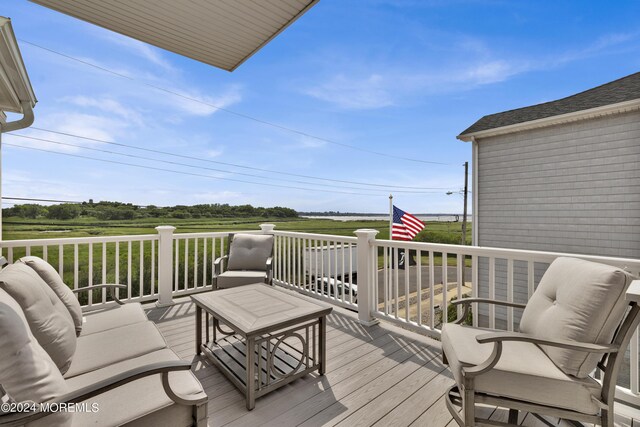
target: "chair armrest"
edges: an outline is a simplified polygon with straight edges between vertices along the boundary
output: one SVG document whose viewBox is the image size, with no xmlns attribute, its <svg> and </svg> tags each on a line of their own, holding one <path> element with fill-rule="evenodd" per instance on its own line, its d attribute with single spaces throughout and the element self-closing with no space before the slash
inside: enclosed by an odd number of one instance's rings
<svg viewBox="0 0 640 427">
<path fill-rule="evenodd" d="M 116 295 L 114 291 L 118 289 L 126 290 L 128 286 L 119 284 L 97 284 L 99 285 L 94 285 L 76 289 L 72 290 L 73 294 L 74 293 L 88 292 L 100 289 L 108 289 L 110 295 L 116 303 L 120 305 L 125 305 Z"/>
<path fill-rule="evenodd" d="M 103 380 L 63 395 L 42 403 L 55 404 L 66 403 L 68 404 L 81 402 L 90 398 L 139 379 L 158 374 L 162 374 L 162 380 L 165 391 L 171 399 L 178 403 L 188 405 L 196 405 L 207 400 L 207 396 L 204 392 L 193 396 L 185 396 L 176 394 L 170 387 L 168 381 L 168 376 L 169 372 L 191 370 L 191 362 L 180 360 L 160 362 L 150 364 L 126 371 Z M 0 415 L 0 425 L 22 425 L 36 420 L 50 414 L 39 410 L 34 412 L 29 412 Z"/>
<path fill-rule="evenodd" d="M 216 276 L 222 273 L 221 269 L 222 265 L 222 261 L 228 259 L 228 255 L 224 255 L 215 259 L 214 264 L 214 275 L 216 275 Z"/>
<path fill-rule="evenodd" d="M 619 347 L 615 345 L 605 345 L 588 343 L 566 340 L 544 339 L 525 334 L 514 332 L 490 332 L 492 333 L 483 334 L 476 337 L 478 343 L 485 343 L 511 341 L 526 342 L 535 344 L 555 347 L 579 351 L 583 351 L 591 353 L 613 353 L 618 352 Z"/>
<path fill-rule="evenodd" d="M 526 304 L 517 303 L 505 301 L 489 299 L 487 298 L 464 298 L 456 300 L 450 301 L 450 304 L 455 305 L 463 304 L 467 305 L 473 303 L 484 303 L 504 306 L 524 309 L 526 306 Z"/>
<path fill-rule="evenodd" d="M 633 280 L 627 290 L 625 295 L 627 302 L 631 302 L 640 303 L 640 280 Z"/>
<path fill-rule="evenodd" d="M 268 257 L 266 263 L 266 277 L 265 282 L 270 285 L 272 285 L 273 277 L 273 257 Z"/>
</svg>

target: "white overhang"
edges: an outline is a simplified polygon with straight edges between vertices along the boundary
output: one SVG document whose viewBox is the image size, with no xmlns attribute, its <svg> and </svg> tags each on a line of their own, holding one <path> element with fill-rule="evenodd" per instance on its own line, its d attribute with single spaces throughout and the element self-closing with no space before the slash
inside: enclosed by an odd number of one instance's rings
<svg viewBox="0 0 640 427">
<path fill-rule="evenodd" d="M 232 71 L 254 54 L 313 6 L 318 0 L 110 0 L 30 0 L 35 3 L 150 44 L 228 71 Z"/>
<path fill-rule="evenodd" d="M 552 116 L 520 123 L 458 135 L 457 139 L 466 142 L 470 142 L 475 140 L 517 132 L 572 122 L 637 110 L 640 110 L 640 98 L 632 100 L 564 114 Z"/>
<path fill-rule="evenodd" d="M 22 114 L 30 113 L 37 101 L 32 87 L 12 28 L 11 22 L 10 18 L 0 17 L 0 112 L 10 112 Z M 0 121 L 3 121 L 3 114 Z"/>
</svg>

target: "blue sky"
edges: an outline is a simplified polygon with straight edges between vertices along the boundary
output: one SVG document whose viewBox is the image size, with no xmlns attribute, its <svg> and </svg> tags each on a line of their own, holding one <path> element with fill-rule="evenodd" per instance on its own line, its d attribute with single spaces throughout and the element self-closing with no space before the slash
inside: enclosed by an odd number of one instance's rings
<svg viewBox="0 0 640 427">
<path fill-rule="evenodd" d="M 18 38 L 134 78 L 121 78 L 22 42 L 21 49 L 37 98 L 35 127 L 190 156 L 201 160 L 189 160 L 126 149 L 32 129 L 18 132 L 27 136 L 187 164 L 191 167 L 121 156 L 5 135 L 2 142 L 42 149 L 235 180 L 254 181 L 262 185 L 134 167 L 3 146 L 3 196 L 85 200 L 116 200 L 134 203 L 164 205 L 207 203 L 252 204 L 258 206 L 285 206 L 304 211 L 386 212 L 389 188 L 335 183 L 211 163 L 222 162 L 301 175 L 383 185 L 418 187 L 422 193 L 394 193 L 397 206 L 412 213 L 462 212 L 462 196 L 446 196 L 446 191 L 463 187 L 463 162 L 471 160 L 471 145 L 455 140 L 455 136 L 483 115 L 561 98 L 640 70 L 640 3 L 631 1 L 445 1 L 323 0 L 232 74 L 174 54 L 27 2 L 18 0 L 4 3 L 1 14 L 11 18 Z M 440 163 L 420 163 L 380 156 L 279 129 L 153 89 L 150 85 L 158 86 L 246 115 L 332 141 L 369 150 Z"/>
</svg>

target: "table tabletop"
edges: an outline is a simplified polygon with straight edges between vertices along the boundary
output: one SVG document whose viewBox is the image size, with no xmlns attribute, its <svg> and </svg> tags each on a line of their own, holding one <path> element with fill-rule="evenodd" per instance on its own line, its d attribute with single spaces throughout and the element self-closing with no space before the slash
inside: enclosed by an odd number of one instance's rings
<svg viewBox="0 0 640 427">
<path fill-rule="evenodd" d="M 327 315 L 332 311 L 332 307 L 298 295 L 263 284 L 254 284 L 219 290 L 190 296 L 192 300 L 202 308 L 221 320 L 226 324 L 244 335 L 255 335 L 268 332 L 297 323 Z"/>
</svg>

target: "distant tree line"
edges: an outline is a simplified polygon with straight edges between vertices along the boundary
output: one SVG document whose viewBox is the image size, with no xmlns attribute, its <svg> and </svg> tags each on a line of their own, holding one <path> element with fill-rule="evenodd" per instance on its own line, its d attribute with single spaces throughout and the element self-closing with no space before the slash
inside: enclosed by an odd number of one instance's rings
<svg viewBox="0 0 640 427">
<path fill-rule="evenodd" d="M 290 218 L 299 216 L 295 210 L 283 207 L 274 207 L 268 208 L 245 205 L 234 206 L 227 204 L 218 204 L 180 205 L 168 207 L 148 206 L 139 206 L 126 203 L 101 201 L 95 203 L 91 201 L 76 204 L 72 203 L 66 203 L 47 206 L 35 204 L 19 204 L 12 207 L 3 209 L 3 217 L 17 217 L 34 219 L 39 218 L 44 218 L 60 220 L 66 220 L 81 217 L 91 217 L 103 220 L 127 220 L 143 218 L 225 218 L 248 217 L 265 217 Z"/>
</svg>

